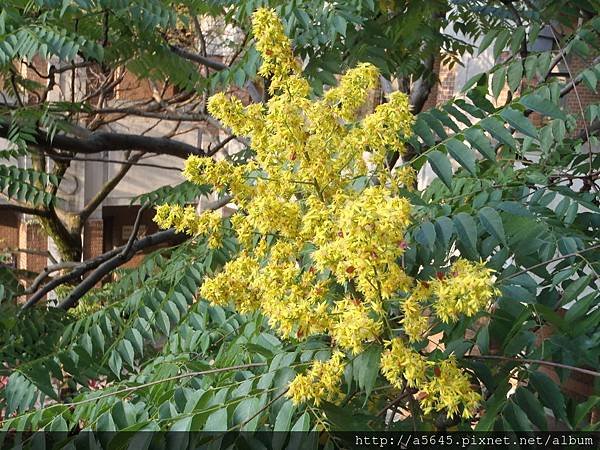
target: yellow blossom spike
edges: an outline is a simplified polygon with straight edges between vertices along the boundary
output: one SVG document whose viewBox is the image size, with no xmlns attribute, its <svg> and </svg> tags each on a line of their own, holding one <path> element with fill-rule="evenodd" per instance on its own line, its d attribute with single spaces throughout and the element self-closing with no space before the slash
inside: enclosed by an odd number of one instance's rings
<svg viewBox="0 0 600 450">
<path fill-rule="evenodd" d="M 458 259 L 450 268 L 447 276 L 431 282 L 433 291 L 437 299 L 433 304 L 436 315 L 445 323 L 458 320 L 461 315 L 471 317 L 488 306 L 493 297 L 499 295 L 499 291 L 494 287 L 492 274 L 493 270 L 486 268 L 483 263 L 474 263 L 464 259 Z"/>
<path fill-rule="evenodd" d="M 296 376 L 289 386 L 286 396 L 291 399 L 294 404 L 300 404 L 311 400 L 317 407 L 324 400 L 329 401 L 333 401 L 341 395 L 340 386 L 345 367 L 344 358 L 344 354 L 338 351 L 326 362 L 316 360 L 306 374 Z"/>
<path fill-rule="evenodd" d="M 423 383 L 426 379 L 426 361 L 423 356 L 406 346 L 400 338 L 395 338 L 386 344 L 388 348 L 382 355 L 380 363 L 381 372 L 390 383 L 397 388 L 402 388 L 404 379 L 409 387 L 416 387 Z"/>
<path fill-rule="evenodd" d="M 466 419 L 473 417 L 476 409 L 481 401 L 481 395 L 471 388 L 471 383 L 467 374 L 457 367 L 455 357 L 442 361 L 436 371 L 437 375 L 427 383 L 421 386 L 421 390 L 425 394 L 421 401 L 421 405 L 425 414 L 428 414 L 434 411 L 438 412 L 445 411 L 448 417 L 455 417 L 462 408 L 462 417 Z"/>
</svg>

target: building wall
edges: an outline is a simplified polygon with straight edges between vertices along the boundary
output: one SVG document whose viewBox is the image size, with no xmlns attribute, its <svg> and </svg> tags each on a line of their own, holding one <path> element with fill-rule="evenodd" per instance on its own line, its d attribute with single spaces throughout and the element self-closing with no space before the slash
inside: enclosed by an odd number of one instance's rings
<svg viewBox="0 0 600 450">
<path fill-rule="evenodd" d="M 19 218 L 17 214 L 7 211 L 0 211 L 0 253 L 5 253 L 5 250 L 16 250 L 19 246 Z M 15 265 L 16 265 L 17 253 L 11 253 L 11 255 Z"/>
</svg>

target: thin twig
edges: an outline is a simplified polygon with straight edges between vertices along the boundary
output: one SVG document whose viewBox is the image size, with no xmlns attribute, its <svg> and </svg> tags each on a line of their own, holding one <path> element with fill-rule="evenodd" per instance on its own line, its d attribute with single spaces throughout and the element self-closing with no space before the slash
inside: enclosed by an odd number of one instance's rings
<svg viewBox="0 0 600 450">
<path fill-rule="evenodd" d="M 600 372 L 595 371 L 577 367 L 564 364 L 541 360 L 536 359 L 518 358 L 509 357 L 505 356 L 489 355 L 465 355 L 464 358 L 479 359 L 500 360 L 518 363 L 529 364 L 536 364 L 560 368 L 575 371 L 596 377 L 600 377 Z"/>
<path fill-rule="evenodd" d="M 571 257 L 581 255 L 579 254 L 583 253 L 600 248 L 600 244 L 598 244 L 587 248 L 580 251 L 574 252 L 547 260 L 529 267 L 503 278 L 501 278 L 497 281 L 501 281 L 516 277 L 517 276 L 527 272 L 538 267 L 544 266 L 552 262 L 553 262 Z"/>
</svg>

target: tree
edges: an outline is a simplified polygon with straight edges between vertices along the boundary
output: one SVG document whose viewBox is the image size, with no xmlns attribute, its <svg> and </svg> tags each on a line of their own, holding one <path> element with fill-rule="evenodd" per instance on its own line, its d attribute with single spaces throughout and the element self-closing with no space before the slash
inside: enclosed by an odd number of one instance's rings
<svg viewBox="0 0 600 450">
<path fill-rule="evenodd" d="M 15 1 L 6 3 L 1 20 L 3 37 L 0 61 L 4 90 L 11 98 L 4 98 L 0 120 L 0 135 L 13 143 L 11 150 L 2 152 L 2 196 L 8 200 L 0 208 L 34 216 L 56 245 L 61 261 L 48 276 L 83 258 L 81 237 L 86 221 L 119 184 L 133 166 L 144 166 L 142 159 L 150 155 L 169 155 L 182 158 L 192 155 L 214 155 L 236 136 L 230 136 L 212 148 L 202 149 L 182 142 L 176 137 L 179 130 L 219 125 L 205 111 L 206 94 L 224 86 L 235 85 L 246 89 L 256 102 L 264 89 L 250 80 L 255 76 L 259 62 L 258 54 L 247 37 L 249 25 L 248 13 L 254 9 L 251 2 L 234 8 L 225 5 L 151 2 L 130 4 L 126 2 L 73 3 L 59 9 L 54 2 L 42 2 L 31 7 L 25 2 Z M 354 4 L 326 6 L 317 0 L 294 5 L 283 2 L 278 6 L 281 14 L 290 18 L 288 25 L 297 43 L 299 56 L 309 61 L 306 72 L 317 92 L 335 81 L 334 75 L 361 60 L 370 61 L 377 65 L 385 77 L 399 77 L 408 85 L 411 76 L 419 79 L 413 90 L 413 105 L 420 110 L 435 80 L 432 60 L 442 46 L 447 51 L 446 58 L 454 59 L 469 46 L 439 32 L 442 18 L 450 9 L 449 4 L 432 2 L 424 8 L 408 4 L 403 15 L 385 5 Z M 73 161 L 82 159 L 121 164 L 121 169 L 99 189 L 79 211 L 65 208 L 59 190 Z M 126 121 L 133 117 L 156 119 L 147 130 L 156 130 L 161 121 L 175 126 L 163 136 L 134 135 L 115 131 L 109 125 Z M 152 97 L 129 101 L 114 101 L 127 72 L 153 85 Z M 211 16 L 239 29 L 246 37 L 229 43 L 217 34 L 219 30 L 200 24 L 199 14 Z M 152 198 L 180 198 L 181 202 L 192 201 L 204 192 L 188 183 L 174 189 L 160 189 Z M 58 89 L 59 78 L 69 76 L 71 86 L 84 75 L 89 81 L 82 92 L 63 95 L 59 102 L 51 94 Z M 207 49 L 216 39 L 231 47 L 232 61 L 225 63 L 208 57 Z M 15 164 L 14 157 L 29 160 L 32 168 L 24 170 Z M 99 157 L 100 152 L 123 153 L 123 158 Z M 90 271 L 106 258 L 102 257 L 85 268 Z M 418 25 L 423 32 L 417 37 L 409 31 Z M 163 235 L 163 242 L 173 243 L 172 236 Z M 389 43 L 392 51 L 382 52 L 383 45 Z M 46 289 L 33 298 L 44 298 Z M 477 33 L 484 24 L 475 26 L 473 33 Z"/>
<path fill-rule="evenodd" d="M 508 45 L 509 57 L 465 84 L 463 96 L 411 117 L 408 96 L 396 91 L 371 113 L 357 120 L 355 113 L 377 80 L 375 65 L 363 64 L 344 73 L 338 86 L 319 94 L 319 82 L 309 85 L 291 54 L 291 45 L 270 11 L 258 12 L 254 38 L 263 60 L 259 74 L 270 80 L 266 102 L 247 106 L 220 93 L 211 98 L 208 110 L 239 136 L 249 136 L 251 151 L 239 159 L 217 163 L 198 154 L 187 159 L 185 174 L 193 184 L 209 183 L 225 203 L 236 202 L 240 211 L 228 219 L 175 204 L 158 208 L 156 220 L 169 229 L 161 233 L 188 232 L 193 238 L 175 248 L 158 251 L 103 291 L 93 291 L 94 278 L 77 286 L 62 306 L 71 307 L 87 292 L 88 298 L 68 314 L 36 308 L 7 323 L 5 337 L 22 336 L 5 346 L 8 382 L 3 391 L 6 429 L 197 430 L 286 430 L 449 429 L 504 430 L 547 429 L 551 420 L 568 429 L 596 429 L 588 416 L 600 397 L 592 395 L 584 401 L 568 395 L 564 382 L 574 373 L 598 378 L 598 184 L 597 131 L 598 103 L 572 113 L 560 100 L 583 83 L 595 91 L 598 60 L 562 82 L 551 77 L 552 68 L 575 54 L 588 58 L 598 47 L 599 20 L 592 4 L 570 2 L 563 16 L 571 33 L 560 40 L 556 12 L 563 2 L 517 5 L 505 2 L 450 13 L 450 17 L 470 17 L 486 29 L 478 52 L 491 45 L 498 56 Z M 530 44 L 545 24 L 556 37 L 559 51 L 532 52 Z M 410 177 L 427 163 L 439 177 L 420 191 Z M 408 10 L 379 10 L 374 21 L 406 16 Z M 58 399 L 52 380 L 62 379 L 68 401 Z M 33 409 L 36 400 L 53 397 L 43 409 Z M 129 254 L 137 242 L 134 237 L 118 255 Z M 364 165 L 360 156 L 365 148 L 371 155 L 371 165 Z M 495 99 L 508 90 L 505 101 L 495 106 L 490 100 Z M 427 68 L 427 56 L 415 60 Z M 42 325 L 25 335 L 31 323 Z M 507 397 L 512 381 L 517 388 Z"/>
</svg>

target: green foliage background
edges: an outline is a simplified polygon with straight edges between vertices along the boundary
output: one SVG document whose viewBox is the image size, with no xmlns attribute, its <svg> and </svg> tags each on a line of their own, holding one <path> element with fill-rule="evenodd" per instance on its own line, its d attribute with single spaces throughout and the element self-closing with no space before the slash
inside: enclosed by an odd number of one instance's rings
<svg viewBox="0 0 600 450">
<path fill-rule="evenodd" d="M 11 271 L 0 267 L 0 375 L 8 378 L 0 391 L 3 430 L 247 430 L 406 430 L 410 429 L 547 430 L 550 417 L 566 429 L 597 430 L 588 413 L 599 404 L 600 321 L 598 273 L 600 266 L 599 153 L 594 152 L 600 104 L 592 104 L 582 111 L 568 111 L 561 98 L 567 83 L 546 76 L 558 54 L 523 50 L 550 19 L 580 24 L 560 44 L 559 57 L 580 57 L 592 62 L 572 78 L 597 94 L 600 65 L 598 61 L 600 22 L 598 1 L 541 1 L 518 10 L 518 22 L 503 2 L 397 2 L 397 6 L 359 0 L 332 4 L 316 1 L 270 2 L 283 17 L 298 54 L 309 61 L 306 70 L 317 90 L 335 83 L 335 75 L 359 61 L 373 61 L 386 77 L 429 76 L 424 61 L 441 48 L 449 64 L 464 51 L 491 49 L 496 59 L 508 47 L 509 57 L 468 82 L 458 97 L 417 115 L 411 146 L 411 163 L 417 170 L 428 162 L 438 177 L 422 191 L 404 192 L 414 205 L 414 218 L 404 262 L 408 274 L 426 281 L 447 265 L 446 255 L 452 252 L 473 260 L 482 259 L 497 272 L 501 295 L 491 311 L 455 325 L 440 325 L 446 354 L 454 353 L 484 387 L 485 403 L 476 423 L 445 423 L 442 417 L 424 417 L 413 409 L 413 418 L 392 423 L 384 420 L 386 407 L 396 395 L 377 374 L 381 348 L 374 344 L 346 368 L 343 405 L 293 407 L 282 395 L 290 380 L 312 360 L 329 358 L 329 343 L 316 337 L 304 342 L 278 340 L 261 315 L 244 315 L 205 303 L 195 295 L 204 277 L 213 274 L 238 250 L 234 236 L 226 236 L 221 250 L 209 250 L 202 239 L 152 253 L 137 269 L 120 271 L 119 280 L 92 292 L 69 313 L 37 307 L 20 313 L 14 299 L 20 288 Z M 210 91 L 229 85 L 243 86 L 256 75 L 259 59 L 250 39 L 237 63 L 204 79 L 193 64 L 174 57 L 163 35 L 196 14 L 212 14 L 247 29 L 250 13 L 267 2 L 120 0 L 31 1 L 7 0 L 0 14 L 0 74 L 9 75 L 12 61 L 37 55 L 71 60 L 77 55 L 109 66 L 124 65 L 140 77 L 174 82 L 181 90 Z M 47 108 L 0 109 L 0 125 L 8 126 L 15 149 L 0 154 L 5 159 L 28 151 L 33 127 L 41 126 L 50 135 L 68 130 L 69 113 L 85 105 L 48 103 Z M 7 163 L 0 164 L 0 190 L 8 196 L 34 205 L 54 201 L 48 185 L 58 183 L 50 174 L 21 169 Z M 584 399 L 571 397 L 536 361 L 561 364 L 552 368 L 562 383 L 576 373 L 568 367 L 586 368 L 595 394 Z M 138 199 L 142 203 L 187 202 L 211 190 L 186 184 L 161 188 Z M 482 38 L 478 49 L 438 31 L 441 25 L 450 23 L 470 38 Z M 105 10 L 111 10 L 110 47 L 102 47 Z M 486 95 L 498 98 L 505 84 L 510 91 L 507 102 L 496 108 Z M 511 378 L 521 382 L 515 392 L 507 397 Z M 540 329 L 553 329 L 540 343 Z M 533 123 L 532 112 L 543 118 Z M 453 171 L 450 157 L 460 166 Z"/>
</svg>

